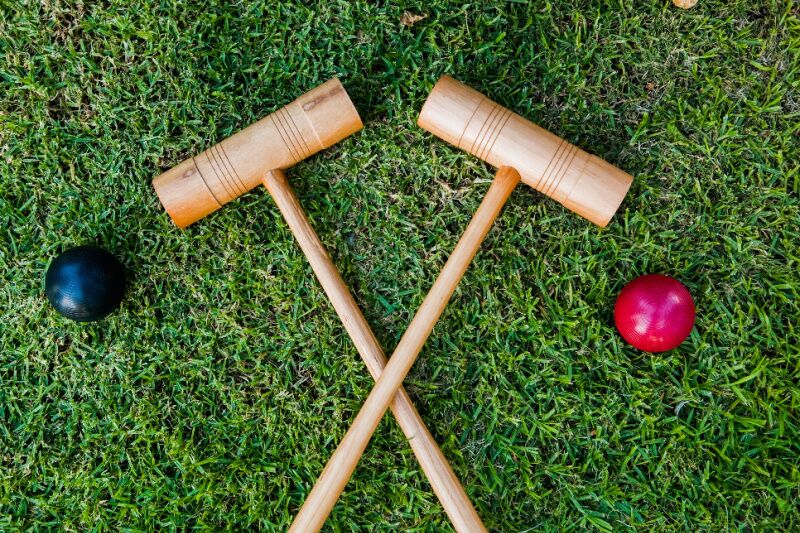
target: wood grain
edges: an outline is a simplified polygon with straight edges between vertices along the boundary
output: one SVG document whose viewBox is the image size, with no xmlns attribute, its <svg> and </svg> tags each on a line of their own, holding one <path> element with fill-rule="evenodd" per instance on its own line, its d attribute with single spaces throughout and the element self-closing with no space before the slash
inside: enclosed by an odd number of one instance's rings
<svg viewBox="0 0 800 533">
<path fill-rule="evenodd" d="M 520 179 L 520 174 L 512 168 L 503 167 L 498 172 L 487 193 L 435 282 L 410 324 L 350 428 L 324 469 L 288 531 L 302 533 L 318 531 L 324 523 L 355 468 L 373 433 L 444 309 L 472 259 L 500 211 Z"/>
<path fill-rule="evenodd" d="M 269 191 L 337 313 L 373 378 L 377 381 L 387 363 L 386 357 L 367 322 L 322 243 L 308 221 L 282 170 L 275 170 L 264 174 L 263 183 Z M 444 456 L 407 394 L 401 386 L 391 401 L 390 408 L 456 531 L 463 532 L 480 532 L 486 530 L 459 481 Z"/>
</svg>

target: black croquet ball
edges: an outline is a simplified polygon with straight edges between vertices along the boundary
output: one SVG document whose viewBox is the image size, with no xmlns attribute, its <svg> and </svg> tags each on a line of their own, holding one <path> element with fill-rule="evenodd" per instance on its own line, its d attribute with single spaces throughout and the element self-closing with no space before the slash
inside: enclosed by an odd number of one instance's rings
<svg viewBox="0 0 800 533">
<path fill-rule="evenodd" d="M 125 287 L 125 274 L 124 267 L 114 256 L 104 249 L 93 246 L 79 246 L 65 251 L 54 259 L 47 270 L 45 281 L 46 295 L 49 301 L 58 312 L 66 317 L 76 321 L 87 322 L 101 319 L 118 307 L 122 299 Z"/>
</svg>

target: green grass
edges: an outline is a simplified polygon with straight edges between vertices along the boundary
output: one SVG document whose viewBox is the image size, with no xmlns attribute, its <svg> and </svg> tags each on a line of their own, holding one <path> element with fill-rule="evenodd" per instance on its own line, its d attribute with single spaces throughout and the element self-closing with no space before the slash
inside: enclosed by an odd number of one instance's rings
<svg viewBox="0 0 800 533">
<path fill-rule="evenodd" d="M 486 189 L 493 172 L 485 164 L 415 127 L 417 113 L 437 77 L 446 72 L 636 176 L 632 189 L 608 229 L 600 230 L 530 189 L 518 188 L 484 244 L 405 384 L 488 527 L 495 531 L 584 530 L 787 531 L 800 529 L 800 275 L 800 9 L 790 1 L 706 1 L 686 12 L 666 2 L 451 3 L 433 0 L 398 6 L 338 1 L 274 6 L 232 2 L 18 2 L 2 1 L 0 16 L 0 530 L 285 529 L 370 389 L 371 380 L 269 196 L 258 189 L 183 232 L 172 226 L 150 186 L 152 177 L 338 74 L 365 120 L 365 130 L 290 170 L 290 181 L 384 347 L 391 353 Z M 451 527 L 395 423 L 386 416 L 326 527 L 330 530 L 441 531 Z M 43 297 L 43 273 L 59 249 L 83 243 L 100 243 L 122 258 L 133 278 L 121 310 L 102 322 L 81 325 L 57 316 Z M 612 322 L 613 299 L 627 281 L 646 272 L 666 272 L 685 282 L 697 301 L 698 325 L 680 349 L 657 355 L 638 352 L 619 339 Z M 408 29 L 399 22 L 404 8 L 427 17 Z"/>
</svg>

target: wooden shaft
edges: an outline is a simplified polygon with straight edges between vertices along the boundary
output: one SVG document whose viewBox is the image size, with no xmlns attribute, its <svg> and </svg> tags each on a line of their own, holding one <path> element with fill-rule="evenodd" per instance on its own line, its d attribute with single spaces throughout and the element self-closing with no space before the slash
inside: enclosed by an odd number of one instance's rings
<svg viewBox="0 0 800 533">
<path fill-rule="evenodd" d="M 597 157 L 586 152 L 494 102 L 476 90 L 447 76 L 443 76 L 434 87 L 422 108 L 418 122 L 419 126 L 497 167 L 510 166 L 518 170 L 523 182 L 557 201 L 581 216 L 602 227 L 606 226 L 624 198 L 632 182 L 630 175 Z"/>
<path fill-rule="evenodd" d="M 520 178 L 519 173 L 512 168 L 503 167 L 498 172 L 485 197 L 409 326 L 350 428 L 327 464 L 288 531 L 305 533 L 320 530 L 355 468 L 373 433 L 412 365 L 488 231 Z"/>
<path fill-rule="evenodd" d="M 274 200 L 316 275 L 373 378 L 378 379 L 387 363 L 386 357 L 362 313 L 323 245 L 307 219 L 282 170 L 274 170 L 264 175 L 263 182 Z M 392 400 L 390 407 L 438 498 L 456 530 L 460 532 L 480 532 L 486 530 L 465 492 L 407 394 L 401 386 Z"/>
<path fill-rule="evenodd" d="M 183 228 L 202 218 L 261 183 L 262 176 L 271 169 L 285 169 L 361 129 L 362 123 L 356 110 L 340 81 L 334 78 L 306 93 L 291 103 L 197 155 L 186 160 L 155 178 L 153 185 L 163 205 L 176 225 Z"/>
</svg>

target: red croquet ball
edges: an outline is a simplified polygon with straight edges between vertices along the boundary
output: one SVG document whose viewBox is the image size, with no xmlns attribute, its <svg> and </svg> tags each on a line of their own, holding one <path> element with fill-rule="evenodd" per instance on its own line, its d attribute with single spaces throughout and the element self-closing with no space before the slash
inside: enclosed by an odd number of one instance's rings
<svg viewBox="0 0 800 533">
<path fill-rule="evenodd" d="M 656 274 L 648 274 L 637 278 L 627 284 L 620 293 L 615 303 L 614 316 L 617 329 L 625 340 L 637 349 L 650 352 L 664 352 L 675 348 L 687 338 L 693 327 L 695 319 L 694 301 L 686 287 L 675 279 L 664 275 Z"/>
</svg>

